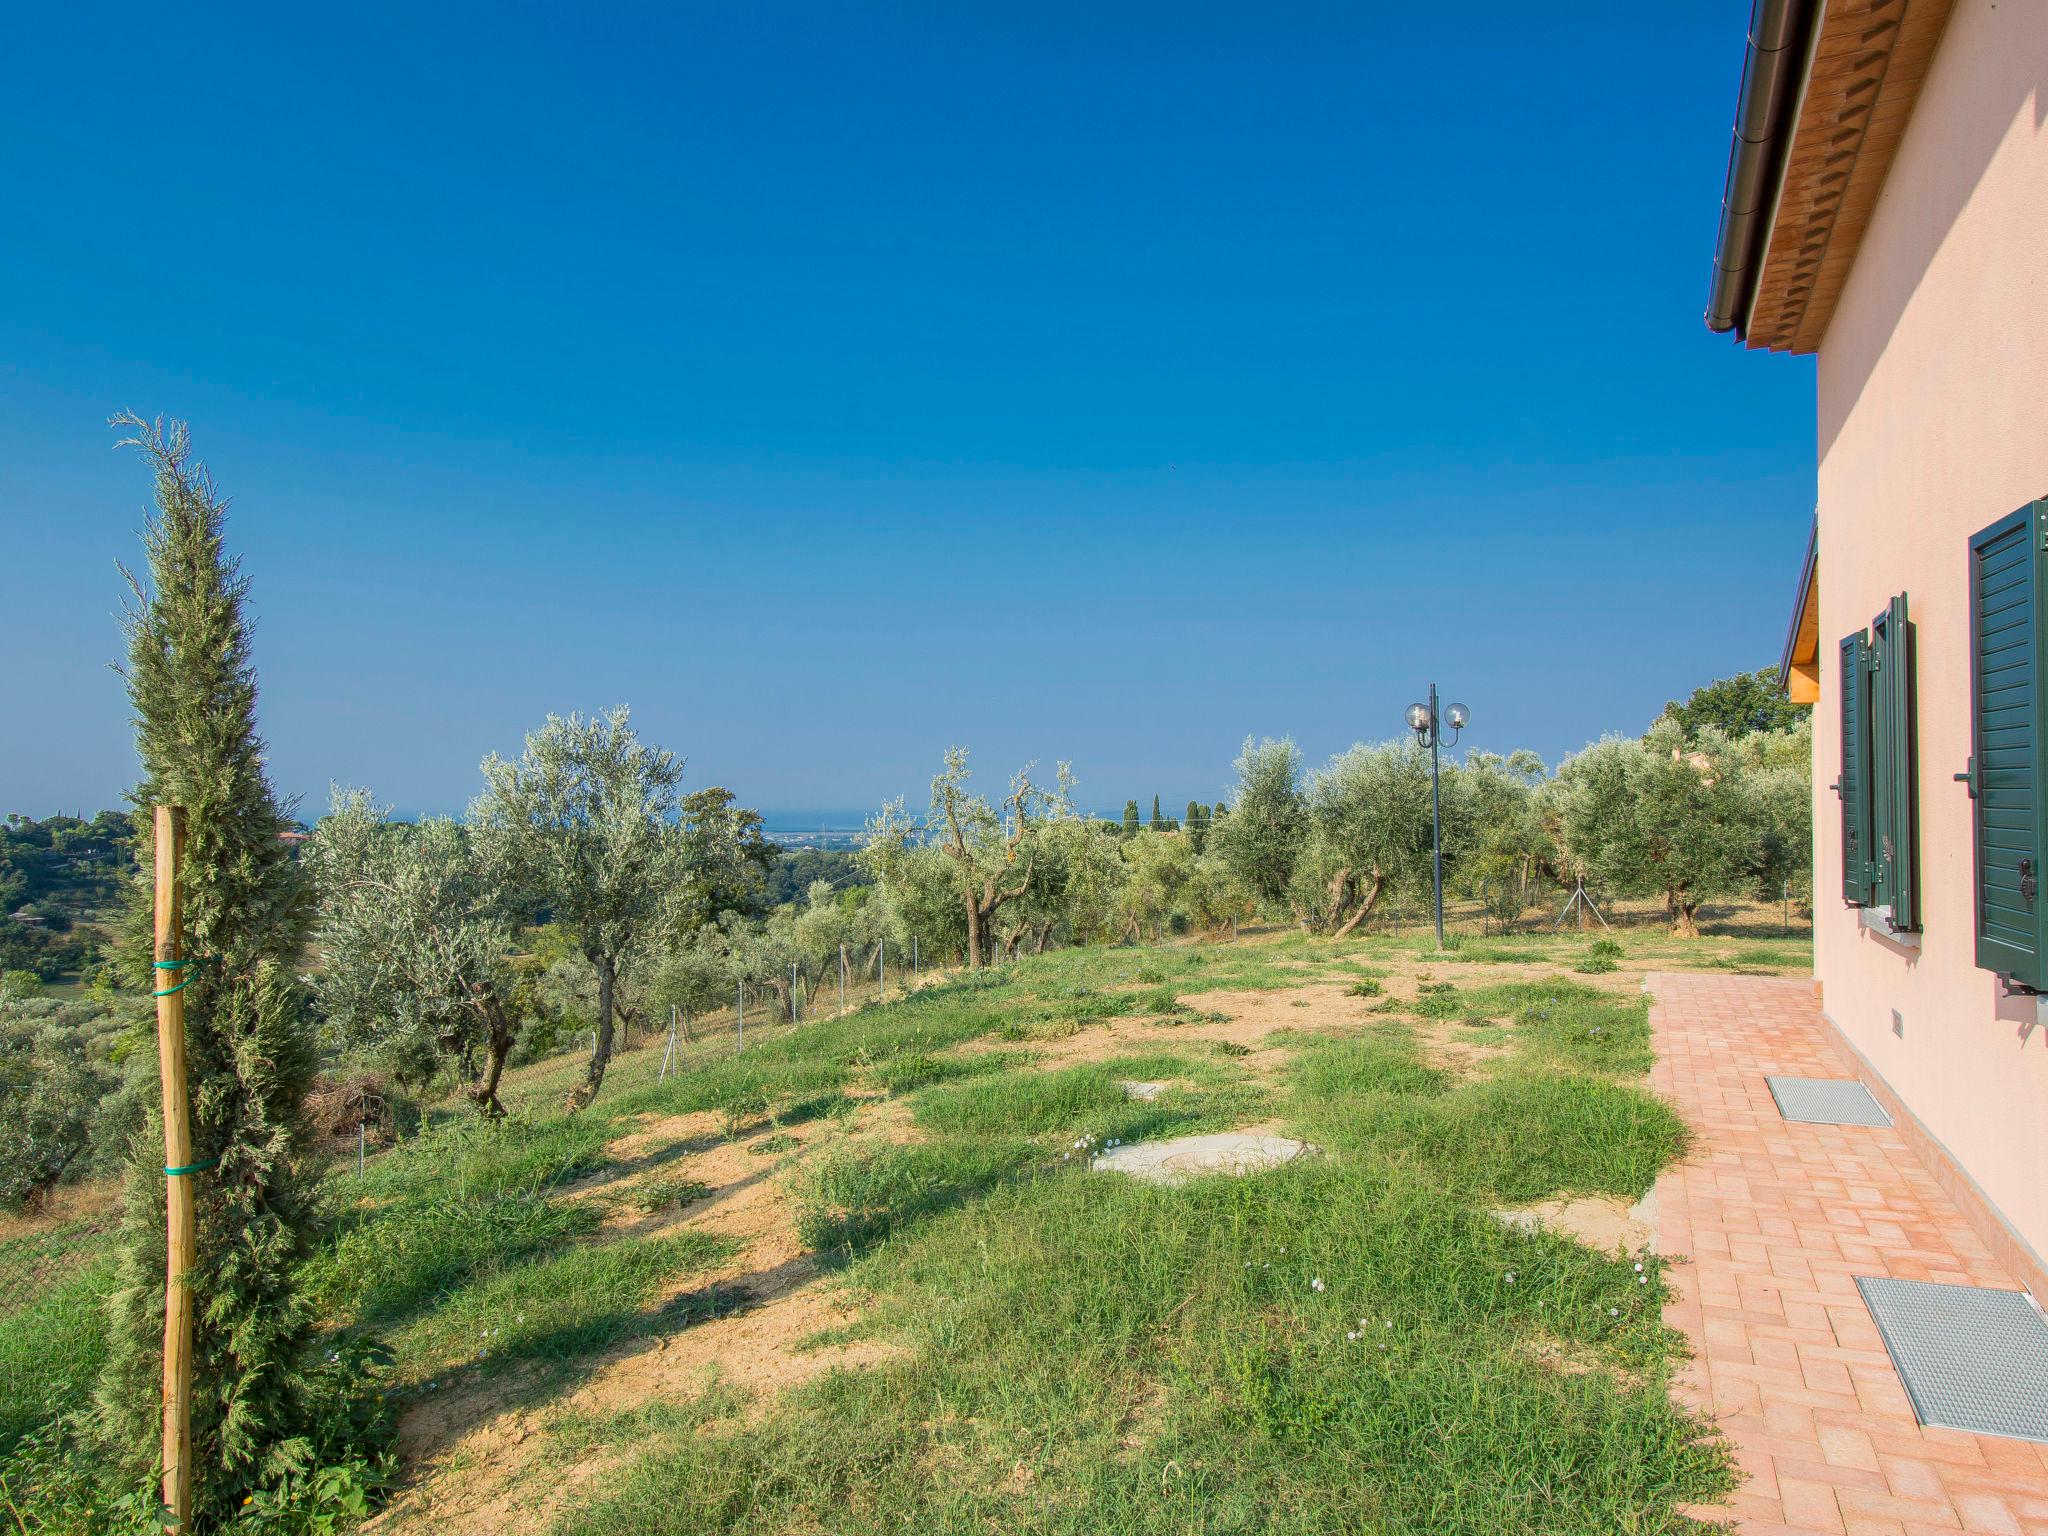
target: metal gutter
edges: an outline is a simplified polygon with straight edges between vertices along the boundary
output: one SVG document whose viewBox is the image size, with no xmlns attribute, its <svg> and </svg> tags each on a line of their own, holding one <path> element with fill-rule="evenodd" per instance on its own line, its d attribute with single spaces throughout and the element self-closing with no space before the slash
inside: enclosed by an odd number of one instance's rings
<svg viewBox="0 0 2048 1536">
<path fill-rule="evenodd" d="M 1816 512 L 1801 568 L 1789 627 L 1781 653 L 1778 681 L 1779 691 L 1789 693 L 1792 669 L 1806 605 L 1815 579 L 1817 558 L 1818 517 Z M 1818 659 L 1818 642 L 1816 642 L 1816 659 Z"/>
<path fill-rule="evenodd" d="M 1822 0 L 1754 0 L 1722 204 L 1722 211 L 1705 320 L 1711 331 L 1745 333 L 1763 261 L 1771 214 L 1777 199 L 1808 68 Z"/>
</svg>

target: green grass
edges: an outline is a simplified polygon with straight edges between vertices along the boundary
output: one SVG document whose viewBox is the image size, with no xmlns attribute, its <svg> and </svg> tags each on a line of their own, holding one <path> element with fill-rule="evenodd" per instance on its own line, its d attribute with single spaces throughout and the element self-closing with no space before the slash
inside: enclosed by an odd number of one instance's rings
<svg viewBox="0 0 2048 1536">
<path fill-rule="evenodd" d="M 0 1455 L 6 1454 L 22 1436 L 81 1405 L 88 1396 L 104 1355 L 106 1295 L 113 1284 L 115 1237 L 110 1224 L 78 1223 L 0 1242 L 0 1273 L 9 1279 L 0 1301 Z"/>
<path fill-rule="evenodd" d="M 435 1307 L 391 1338 L 403 1379 L 417 1380 L 461 1365 L 487 1369 L 518 1361 L 562 1362 L 597 1351 L 636 1333 L 682 1326 L 711 1312 L 716 1298 L 690 1294 L 662 1307 L 649 1302 L 665 1283 L 711 1266 L 731 1252 L 731 1244 L 700 1231 L 687 1230 L 655 1239 L 578 1244 L 528 1262 L 515 1262 L 477 1277 L 444 1295 Z"/>
<path fill-rule="evenodd" d="M 734 1420 L 663 1436 L 602 1502 L 561 1523 L 574 1536 L 782 1532 L 791 1529 L 1132 1533 L 1565 1532 L 1672 1529 L 1671 1506 L 1727 1487 L 1724 1456 L 1669 1400 L 1657 1371 L 1672 1345 L 1658 1320 L 1662 1277 L 1545 1234 L 1516 1234 L 1415 1176 L 1327 1159 L 1243 1181 L 1207 1180 L 1174 1192 L 1075 1174 L 1007 1184 L 878 1250 L 859 1267 L 912 1349 L 904 1363 L 827 1377 L 752 1425 Z M 1571 1375 L 1542 1363 L 1545 1346 L 1561 1346 L 1597 1368 Z"/>
<path fill-rule="evenodd" d="M 1364 1035 L 1313 1038 L 1298 1046 L 1287 1077 L 1293 1104 L 1307 1136 L 1334 1149 L 1418 1167 L 1472 1199 L 1514 1204 L 1564 1193 L 1607 1193 L 1634 1200 L 1684 1145 L 1684 1128 L 1668 1105 L 1639 1086 L 1615 1078 L 1648 1070 L 1651 1054 L 1646 998 L 1617 995 L 1557 978 L 1433 995 L 1457 1001 L 1438 1015 L 1513 1016 L 1510 1028 L 1485 1031 L 1513 1042 L 1514 1052 L 1497 1071 L 1456 1084 L 1423 1064 L 1410 1037 L 1384 1025 Z"/>
<path fill-rule="evenodd" d="M 1395 959 L 1431 950 L 1431 936 L 1058 951 L 830 1019 L 749 1025 L 743 1054 L 728 1030 L 683 1045 L 681 1071 L 659 1082 L 660 1049 L 621 1056 L 589 1111 L 564 1118 L 556 1105 L 581 1063 L 566 1055 L 513 1074 L 510 1122 L 487 1127 L 460 1111 L 332 1184 L 339 1224 L 307 1275 L 328 1324 L 390 1341 L 405 1393 L 511 1367 L 492 1392 L 550 1392 L 607 1345 L 692 1324 L 729 1303 L 698 1278 L 728 1256 L 723 1242 L 687 1228 L 646 1237 L 603 1228 L 604 1214 L 667 1211 L 700 1191 L 675 1145 L 614 1159 L 607 1145 L 659 1118 L 708 1109 L 793 1193 L 801 1236 L 870 1301 L 857 1330 L 902 1346 L 886 1365 L 824 1377 L 766 1406 L 717 1389 L 694 1402 L 577 1419 L 562 1443 L 630 1447 L 629 1464 L 560 1527 L 575 1536 L 842 1529 L 1181 1536 L 1311 1532 L 1678 1531 L 1674 1507 L 1727 1489 L 1725 1457 L 1664 1390 L 1679 1345 L 1660 1324 L 1661 1272 L 1494 1221 L 1488 1207 L 1586 1191 L 1634 1198 L 1683 1144 L 1682 1126 L 1637 1080 L 1651 1060 L 1644 1000 L 1561 978 L 1488 986 L 1474 962 L 1587 961 L 1777 970 L 1810 962 L 1810 942 L 1749 936 L 1686 942 L 1631 928 L 1612 957 L 1580 933 L 1460 941 L 1416 1007 L 1384 1001 L 1355 1029 L 1275 1033 L 1257 1050 L 1184 1036 L 1092 1065 L 1048 1068 L 1028 1051 L 960 1051 L 970 1041 L 1050 1039 L 1126 1019 L 1192 1021 L 1202 993 L 1338 984 L 1370 998 Z M 0 1446 L 80 1403 L 96 1369 L 110 1238 L 62 1231 L 40 1239 L 33 1299 L 0 1298 Z M 1100 1144 L 1244 1125 L 1279 1116 L 1322 1153 L 1257 1177 L 1161 1190 L 1085 1170 Z M 1509 1048 L 1464 1076 L 1429 1067 L 1415 1031 L 1446 1028 Z M 863 1095 L 902 1097 L 923 1140 L 900 1146 L 846 1134 Z M 1153 1102 L 1129 1100 L 1121 1080 L 1169 1083 Z M 795 1139 L 783 1127 L 822 1118 L 838 1121 Z"/>
<path fill-rule="evenodd" d="M 829 1155 L 806 1169 L 796 1186 L 798 1231 L 806 1246 L 820 1253 L 841 1254 L 866 1250 L 908 1225 L 963 1204 L 1043 1161 L 1042 1151 L 1031 1140 L 1007 1136 L 893 1146 L 848 1148 Z"/>
<path fill-rule="evenodd" d="M 610 1125 L 593 1117 L 486 1124 L 473 1120 L 434 1130 L 378 1158 L 363 1179 L 346 1178 L 338 1194 L 353 1196 L 328 1247 L 308 1266 L 308 1288 L 317 1305 L 341 1321 L 382 1324 L 420 1310 L 472 1277 L 538 1255 L 595 1226 L 602 1213 L 597 1204 L 558 1198 L 568 1181 L 603 1166 Z"/>
<path fill-rule="evenodd" d="M 1052 1071 L 1022 1070 L 968 1082 L 945 1084 L 923 1090 L 916 1096 L 914 1114 L 919 1126 L 938 1135 L 1092 1136 L 1129 1140 L 1229 1127 L 1259 1110 L 1258 1092 L 1212 1062 L 1199 1075 L 1191 1069 L 1162 1074 L 1191 1080 L 1189 1087 L 1171 1086 L 1152 1101 L 1130 1099 L 1121 1082 L 1137 1076 L 1111 1064 L 1089 1064 Z M 1164 1058 L 1157 1055 L 1133 1059 L 1155 1066 Z"/>
<path fill-rule="evenodd" d="M 916 1073 L 909 1099 L 924 1141 L 908 1146 L 853 1144 L 804 1166 L 798 1188 L 804 1240 L 842 1256 L 873 1305 L 864 1326 L 905 1346 L 894 1363 L 826 1376 L 759 1415 L 691 1413 L 674 1428 L 622 1418 L 611 1440 L 643 1432 L 644 1452 L 600 1501 L 561 1520 L 561 1536 L 700 1536 L 833 1529 L 1187 1536 L 1544 1532 L 1678 1531 L 1677 1504 L 1719 1497 L 1733 1482 L 1721 1444 L 1670 1400 L 1665 1383 L 1681 1342 L 1661 1324 L 1662 1269 L 1498 1223 L 1489 1207 L 1574 1192 L 1637 1196 L 1684 1140 L 1677 1117 L 1633 1081 L 1650 1059 L 1644 1000 L 1559 979 L 1502 986 L 1435 985 L 1420 1011 L 1511 1047 L 1490 1069 L 1462 1078 L 1427 1066 L 1410 1026 L 1392 1018 L 1351 1032 L 1279 1033 L 1281 1110 L 1323 1153 L 1246 1180 L 1210 1179 L 1169 1191 L 1083 1171 L 1100 1141 L 1247 1123 L 1273 1110 L 1236 1055 L 1207 1047 L 1134 1051 L 1099 1064 L 1042 1070 L 1027 1061 L 975 1076 Z M 1284 940 L 1249 966 L 1206 951 L 1044 957 L 1016 964 L 980 1000 L 1054 1007 L 1056 990 L 1122 986 L 1124 998 L 1309 978 Z M 1150 1104 L 1129 1100 L 1120 1079 L 1171 1084 Z M 1365 946 L 1324 954 L 1340 966 Z"/>
</svg>

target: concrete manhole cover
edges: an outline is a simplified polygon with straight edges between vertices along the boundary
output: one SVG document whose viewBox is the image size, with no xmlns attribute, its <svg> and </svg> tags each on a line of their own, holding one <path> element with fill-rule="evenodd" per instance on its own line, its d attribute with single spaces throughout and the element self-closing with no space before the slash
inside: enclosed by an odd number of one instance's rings
<svg viewBox="0 0 2048 1536">
<path fill-rule="evenodd" d="M 1099 1154 L 1090 1162 L 1093 1170 L 1119 1172 L 1144 1181 L 1169 1186 L 1178 1185 L 1191 1178 L 1212 1174 L 1239 1176 L 1280 1166 L 1314 1150 L 1305 1143 L 1277 1136 L 1235 1132 L 1183 1137 L 1121 1146 Z"/>
</svg>

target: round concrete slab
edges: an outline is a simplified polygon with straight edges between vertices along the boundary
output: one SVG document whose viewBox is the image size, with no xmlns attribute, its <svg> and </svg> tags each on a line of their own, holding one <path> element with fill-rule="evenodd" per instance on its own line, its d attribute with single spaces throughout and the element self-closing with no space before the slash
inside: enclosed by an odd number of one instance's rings
<svg viewBox="0 0 2048 1536">
<path fill-rule="evenodd" d="M 1095 1157 L 1090 1165 L 1094 1170 L 1119 1172 L 1144 1181 L 1170 1186 L 1207 1174 L 1243 1175 L 1282 1165 L 1312 1150 L 1307 1144 L 1278 1136 L 1230 1132 L 1146 1142 L 1111 1149 Z"/>
</svg>

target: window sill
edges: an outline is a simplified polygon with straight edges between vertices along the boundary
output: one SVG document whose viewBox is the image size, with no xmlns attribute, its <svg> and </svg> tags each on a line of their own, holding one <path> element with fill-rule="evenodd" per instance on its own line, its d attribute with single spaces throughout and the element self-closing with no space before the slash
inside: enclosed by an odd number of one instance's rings
<svg viewBox="0 0 2048 1536">
<path fill-rule="evenodd" d="M 1897 929 L 1892 925 L 1890 907 L 1858 908 L 1859 922 L 1862 929 L 1888 944 L 1907 952 L 1919 952 L 1923 937 L 1920 932 Z"/>
</svg>

